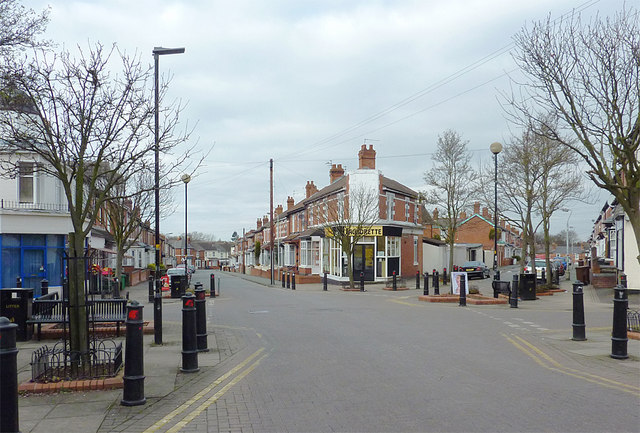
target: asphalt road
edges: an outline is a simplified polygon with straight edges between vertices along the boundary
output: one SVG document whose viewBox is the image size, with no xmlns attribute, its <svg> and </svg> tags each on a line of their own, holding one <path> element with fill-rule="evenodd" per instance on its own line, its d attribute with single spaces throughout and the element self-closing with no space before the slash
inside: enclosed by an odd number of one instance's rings
<svg viewBox="0 0 640 433">
<path fill-rule="evenodd" d="M 227 274 L 219 274 L 222 294 L 208 310 L 209 326 L 218 335 L 232 340 L 234 354 L 226 364 L 226 385 L 206 404 L 202 404 L 184 431 L 277 432 L 319 432 L 342 431 L 382 432 L 433 432 L 450 431 L 523 432 L 527 431 L 568 432 L 640 431 L 640 377 L 636 362 L 620 362 L 604 356 L 574 358 L 559 350 L 560 345 L 572 343 L 570 298 L 538 304 L 523 304 L 518 310 L 502 306 L 465 307 L 418 302 L 416 290 L 401 292 L 343 292 L 333 288 L 327 292 L 301 288 L 295 291 L 255 283 Z M 611 306 L 606 304 L 587 307 L 587 329 L 611 326 Z M 179 308 L 165 308 L 166 320 L 178 320 Z M 202 280 L 209 289 L 208 274 L 196 274 L 195 281 Z M 488 280 L 471 283 L 487 287 Z"/>
</svg>

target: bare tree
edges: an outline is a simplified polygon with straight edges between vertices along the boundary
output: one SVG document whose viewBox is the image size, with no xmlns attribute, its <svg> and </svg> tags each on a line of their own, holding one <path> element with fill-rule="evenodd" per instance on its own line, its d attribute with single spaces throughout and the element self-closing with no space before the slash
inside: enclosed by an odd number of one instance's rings
<svg viewBox="0 0 640 433">
<path fill-rule="evenodd" d="M 122 282 L 122 269 L 124 257 L 128 250 L 136 244 L 145 227 L 149 227 L 149 222 L 155 214 L 154 179 L 154 172 L 141 170 L 137 172 L 123 183 L 116 185 L 108 191 L 106 206 L 108 218 L 116 249 L 116 261 L 115 276 Z M 165 216 L 172 212 L 173 205 L 173 196 L 169 193 L 168 186 L 165 181 L 165 188 L 160 190 L 160 213 Z M 165 166 L 161 164 L 160 171 L 164 172 Z"/>
<path fill-rule="evenodd" d="M 99 210 L 110 200 L 127 197 L 127 190 L 117 191 L 116 186 L 125 184 L 138 173 L 153 170 L 150 162 L 155 149 L 153 131 L 154 108 L 151 95 L 153 71 L 149 65 L 143 65 L 138 56 L 131 57 L 119 52 L 115 47 L 106 50 L 99 44 L 86 50 L 79 49 L 77 59 L 65 50 L 58 55 L 38 50 L 29 58 L 7 60 L 3 66 L 4 85 L 21 98 L 19 105 L 8 106 L 14 109 L 0 111 L 0 135 L 6 139 L 0 145 L 3 152 L 22 152 L 38 156 L 42 162 L 37 169 L 60 180 L 69 206 L 70 217 L 74 230 L 69 236 L 69 291 L 71 339 L 71 351 L 86 354 L 88 329 L 83 287 L 84 275 L 82 259 L 85 255 L 85 240 L 95 221 Z M 162 111 L 162 138 L 159 150 L 166 155 L 187 138 L 189 132 L 176 133 L 180 107 L 168 105 Z M 176 173 L 183 171 L 193 152 L 188 149 L 181 152 L 164 176 L 165 187 L 180 183 Z M 16 166 L 5 168 L 17 170 Z M 120 67 L 119 74 L 113 71 Z"/>
<path fill-rule="evenodd" d="M 446 232 L 446 241 L 449 246 L 449 269 L 453 269 L 454 244 L 458 225 L 458 215 L 470 207 L 478 192 L 478 184 L 476 172 L 471 165 L 471 155 L 467 150 L 467 141 L 463 141 L 462 136 L 453 130 L 446 130 L 443 134 L 439 135 L 437 149 L 432 158 L 436 164 L 430 171 L 425 172 L 424 179 L 429 189 L 424 192 L 424 196 L 427 203 L 443 208 L 445 212 L 444 216 L 439 221 Z"/>
<path fill-rule="evenodd" d="M 557 142 L 546 137 L 544 133 L 535 132 L 535 163 L 542 168 L 538 184 L 538 193 L 536 201 L 536 211 L 541 217 L 543 232 L 543 244 L 545 252 L 546 266 L 546 283 L 549 287 L 552 282 L 550 251 L 550 219 L 554 213 L 564 207 L 567 201 L 581 200 L 585 199 L 582 187 L 582 178 L 578 170 L 579 159 L 577 154 L 568 151 Z"/>
<path fill-rule="evenodd" d="M 46 44 L 46 41 L 39 41 L 35 38 L 45 31 L 49 18 L 48 19 L 49 12 L 47 9 L 37 14 L 33 9 L 28 9 L 21 5 L 18 0 L 0 0 L 0 56 L 4 56 L 17 49 L 39 46 Z"/>
<path fill-rule="evenodd" d="M 499 195 L 498 194 L 500 217 L 511 223 L 515 227 L 520 229 L 523 242 L 522 247 L 522 259 L 520 263 L 520 272 L 524 272 L 525 260 L 527 256 L 535 257 L 535 243 L 533 237 L 537 228 L 534 224 L 533 214 L 535 205 L 539 192 L 537 187 L 543 167 L 536 163 L 534 137 L 530 130 L 524 130 L 520 136 L 513 136 L 505 145 L 501 157 L 500 169 L 497 176 Z M 493 207 L 493 195 L 494 169 L 493 165 L 483 168 L 480 178 L 482 183 L 480 190 L 488 207 Z"/>
<path fill-rule="evenodd" d="M 350 289 L 354 289 L 353 260 L 354 247 L 366 236 L 370 236 L 370 230 L 379 220 L 379 193 L 377 189 L 368 188 L 366 184 L 357 184 L 353 182 L 349 187 L 346 194 L 339 193 L 326 204 L 322 225 L 327 235 L 333 239 L 347 258 L 347 271 L 349 278 Z"/>
<path fill-rule="evenodd" d="M 557 21 L 550 20 L 534 23 L 531 29 L 525 28 L 515 37 L 516 49 L 514 59 L 529 80 L 518 84 L 523 94 L 507 98 L 514 118 L 522 124 L 536 126 L 536 131 L 577 153 L 588 166 L 587 175 L 597 186 L 611 192 L 627 214 L 640 251 L 640 174 L 638 162 L 640 139 L 640 32 L 638 9 L 629 6 L 610 18 L 596 17 L 588 23 L 583 23 L 579 14 Z"/>
</svg>

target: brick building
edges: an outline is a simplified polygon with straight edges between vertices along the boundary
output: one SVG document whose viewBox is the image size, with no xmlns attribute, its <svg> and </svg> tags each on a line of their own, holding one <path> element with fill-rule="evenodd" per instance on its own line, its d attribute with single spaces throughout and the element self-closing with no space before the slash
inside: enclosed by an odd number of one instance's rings
<svg viewBox="0 0 640 433">
<path fill-rule="evenodd" d="M 376 167 L 376 150 L 363 144 L 359 152 L 359 165 L 357 170 L 346 173 L 341 164 L 333 164 L 329 172 L 329 185 L 319 190 L 313 181 L 307 181 L 305 198 L 298 203 L 291 197 L 287 199 L 286 210 L 281 204 L 274 209 L 274 234 L 273 239 L 268 217 L 258 220 L 256 228 L 238 240 L 235 251 L 240 252 L 235 262 L 239 265 L 253 265 L 254 273 L 265 273 L 273 260 L 276 271 L 286 270 L 295 272 L 305 277 L 301 281 L 316 281 L 325 271 L 333 281 L 348 281 L 347 260 L 352 260 L 354 276 L 359 277 L 361 271 L 366 281 L 384 281 L 395 273 L 399 275 L 411 276 L 421 269 L 422 239 L 423 231 L 418 194 L 409 188 L 383 175 Z M 343 223 L 341 217 L 356 212 L 357 201 L 365 201 L 374 208 L 373 220 L 365 227 L 366 235 L 356 244 L 352 257 L 347 257 L 331 234 L 331 228 Z M 261 240 L 259 267 L 254 259 L 256 238 Z M 353 225 L 357 223 L 356 219 L 351 218 Z"/>
</svg>

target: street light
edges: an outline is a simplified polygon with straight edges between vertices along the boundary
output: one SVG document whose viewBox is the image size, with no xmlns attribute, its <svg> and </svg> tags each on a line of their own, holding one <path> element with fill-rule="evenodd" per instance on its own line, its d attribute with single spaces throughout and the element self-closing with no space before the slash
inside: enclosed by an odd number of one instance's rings
<svg viewBox="0 0 640 433">
<path fill-rule="evenodd" d="M 162 310 L 160 276 L 160 271 L 161 253 L 160 248 L 161 244 L 160 235 L 160 204 L 159 191 L 160 187 L 159 174 L 159 70 L 159 55 L 181 54 L 185 52 L 185 48 L 172 48 L 154 47 L 152 52 L 154 57 L 154 120 L 155 124 L 154 133 L 155 167 L 155 184 L 154 188 L 155 196 L 155 262 L 154 281 L 155 285 L 154 308 L 154 341 L 156 345 L 162 345 Z"/>
<path fill-rule="evenodd" d="M 191 176 L 187 174 L 182 174 L 181 179 L 185 185 L 185 228 L 184 251 L 184 256 L 185 274 L 187 274 L 187 260 L 188 254 L 187 256 L 188 247 L 187 214 L 187 185 L 191 179 Z"/>
<path fill-rule="evenodd" d="M 159 277 L 160 273 L 160 204 L 159 191 L 160 187 L 159 174 L 159 86 L 159 55 L 181 54 L 185 52 L 185 48 L 172 48 L 154 47 L 152 52 L 154 57 L 154 91 L 155 95 L 154 106 L 155 136 L 155 186 L 154 190 L 155 194 L 155 269 L 154 276 L 156 293 L 160 293 Z"/>
<path fill-rule="evenodd" d="M 490 145 L 490 150 L 494 155 L 495 164 L 494 179 L 494 259 L 493 264 L 494 276 L 494 280 L 500 280 L 500 275 L 498 269 L 497 259 L 498 231 L 498 216 L 497 193 L 497 167 L 498 155 L 502 150 L 502 144 L 498 142 L 495 142 Z"/>
</svg>

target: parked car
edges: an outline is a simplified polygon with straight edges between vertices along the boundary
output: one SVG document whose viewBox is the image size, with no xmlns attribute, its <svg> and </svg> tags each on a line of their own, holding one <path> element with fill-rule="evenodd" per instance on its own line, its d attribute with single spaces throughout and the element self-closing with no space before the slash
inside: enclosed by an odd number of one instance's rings
<svg viewBox="0 0 640 433">
<path fill-rule="evenodd" d="M 173 276 L 182 276 L 186 275 L 185 269 L 184 266 L 182 267 L 176 267 L 167 269 L 166 273 L 170 278 Z"/>
<path fill-rule="evenodd" d="M 467 273 L 469 280 L 473 277 L 478 277 L 482 279 L 489 278 L 489 268 L 483 262 L 477 261 L 467 261 L 460 266 L 460 270 Z"/>
<path fill-rule="evenodd" d="M 525 265 L 524 272 L 529 274 L 534 273 L 533 266 L 535 266 L 536 279 L 542 280 L 542 274 L 544 269 L 546 277 L 546 259 L 535 259 L 535 264 L 532 266 L 531 262 L 529 262 Z M 552 270 L 558 269 L 558 263 L 552 260 L 551 263 Z"/>
</svg>

